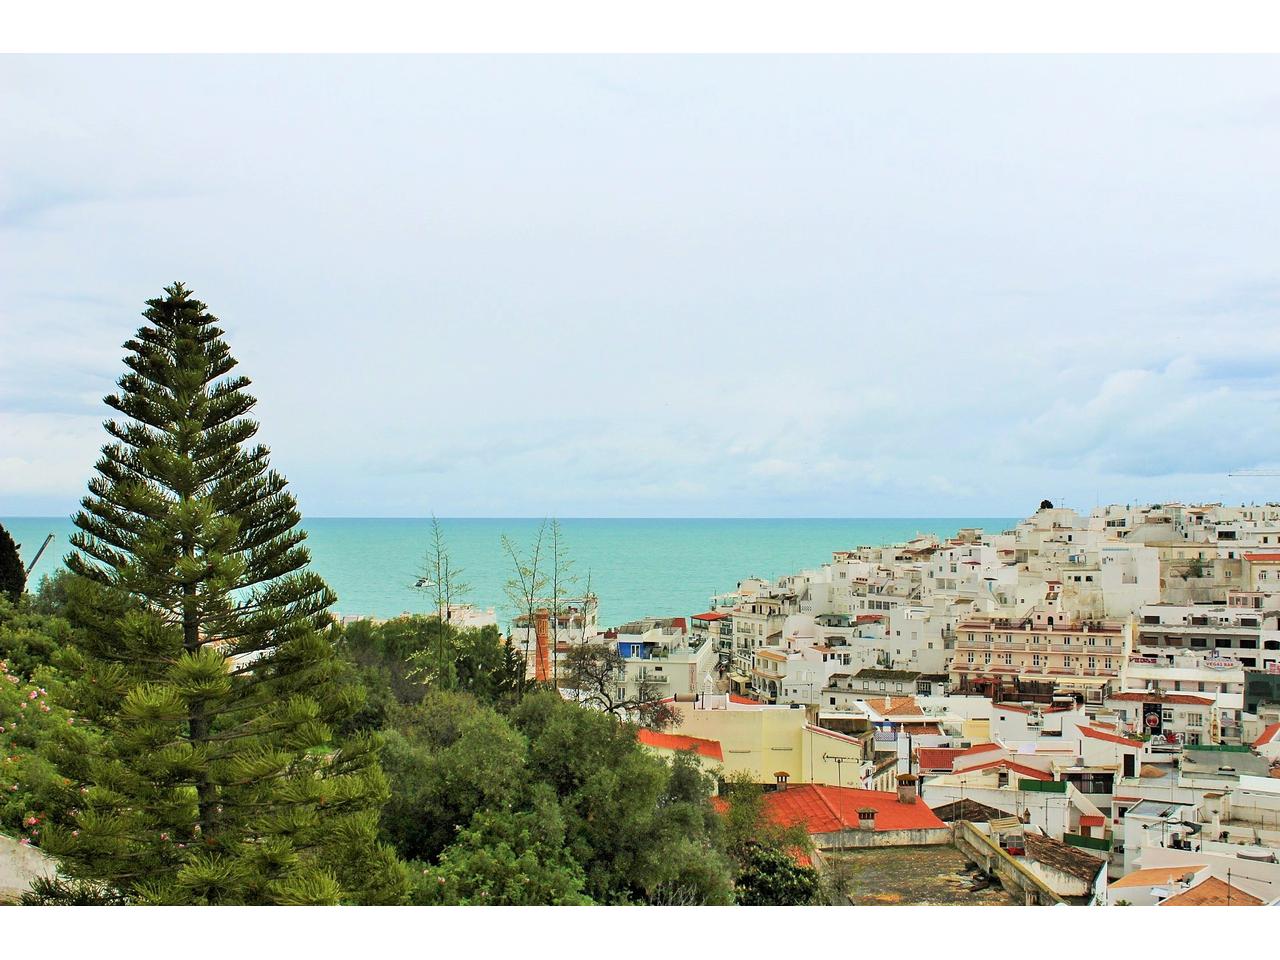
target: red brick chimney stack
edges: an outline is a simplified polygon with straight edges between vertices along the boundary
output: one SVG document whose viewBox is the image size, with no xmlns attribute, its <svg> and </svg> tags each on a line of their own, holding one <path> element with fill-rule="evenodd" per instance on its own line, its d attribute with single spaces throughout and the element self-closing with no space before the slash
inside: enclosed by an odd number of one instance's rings
<svg viewBox="0 0 1280 960">
<path fill-rule="evenodd" d="M 535 663 L 535 682 L 547 682 L 552 680 L 552 674 L 550 660 L 550 640 L 549 611 L 544 608 L 535 611 L 534 617 L 536 650 Z"/>
</svg>

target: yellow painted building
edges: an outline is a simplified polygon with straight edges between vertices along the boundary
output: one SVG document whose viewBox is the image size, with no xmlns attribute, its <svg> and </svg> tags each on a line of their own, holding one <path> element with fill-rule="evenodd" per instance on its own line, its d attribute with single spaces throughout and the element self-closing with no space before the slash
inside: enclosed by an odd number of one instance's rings
<svg viewBox="0 0 1280 960">
<path fill-rule="evenodd" d="M 676 729 L 679 734 L 720 742 L 723 755 L 723 770 L 726 775 L 745 771 L 758 783 L 774 783 L 779 773 L 786 773 L 790 783 L 816 783 L 878 789 L 894 789 L 895 766 L 890 764 L 887 771 L 876 772 L 876 761 L 870 739 L 849 736 L 825 729 L 808 722 L 805 709 L 771 706 L 730 706 L 724 709 L 695 709 L 694 704 L 675 704 L 683 719 Z"/>
</svg>

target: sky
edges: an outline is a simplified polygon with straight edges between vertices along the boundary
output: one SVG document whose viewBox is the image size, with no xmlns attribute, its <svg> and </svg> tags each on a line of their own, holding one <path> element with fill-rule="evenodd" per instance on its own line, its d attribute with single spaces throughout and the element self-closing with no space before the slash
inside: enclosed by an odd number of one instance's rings
<svg viewBox="0 0 1280 960">
<path fill-rule="evenodd" d="M 106 436 L 100 424 L 145 300 L 181 279 L 211 308 L 257 397 L 261 433 L 307 514 L 319 516 L 1017 516 L 1046 498 L 1087 510 L 1099 502 L 1280 500 L 1280 477 L 1227 477 L 1237 469 L 1280 470 L 1280 57 L 565 56 L 522 57 L 0 57 L 0 515 L 63 515 L 75 509 Z"/>
</svg>

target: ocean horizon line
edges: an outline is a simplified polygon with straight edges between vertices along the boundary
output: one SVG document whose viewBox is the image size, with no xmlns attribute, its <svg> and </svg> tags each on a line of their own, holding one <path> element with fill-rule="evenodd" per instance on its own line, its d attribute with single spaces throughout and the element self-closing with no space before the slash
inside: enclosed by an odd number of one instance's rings
<svg viewBox="0 0 1280 960">
<path fill-rule="evenodd" d="M 470 520 L 505 520 L 520 521 L 561 520 L 603 520 L 614 521 L 637 520 L 727 520 L 742 521 L 803 520 L 826 521 L 902 520 L 1005 520 L 1014 518 L 1015 514 L 1001 515 L 938 515 L 916 514 L 886 515 L 773 515 L 767 516 L 693 515 L 652 515 L 638 516 L 566 515 L 560 516 L 548 514 L 544 516 L 494 515 L 436 516 L 439 521 Z M 343 514 L 303 514 L 303 523 L 307 520 L 378 520 L 382 521 L 411 520 L 430 521 L 432 515 L 365 515 Z M 0 520 L 7 519 L 69 521 L 73 515 L 41 514 L 9 514 L 0 516 Z"/>
</svg>

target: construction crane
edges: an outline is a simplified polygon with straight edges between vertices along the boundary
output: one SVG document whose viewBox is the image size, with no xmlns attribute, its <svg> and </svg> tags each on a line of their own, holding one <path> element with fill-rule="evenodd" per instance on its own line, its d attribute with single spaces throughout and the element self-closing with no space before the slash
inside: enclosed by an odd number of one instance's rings
<svg viewBox="0 0 1280 960">
<path fill-rule="evenodd" d="M 50 533 L 46 537 L 40 548 L 37 551 L 30 564 L 26 567 L 25 574 L 29 577 L 32 571 L 38 562 L 45 550 L 54 539 L 54 534 Z"/>
</svg>

